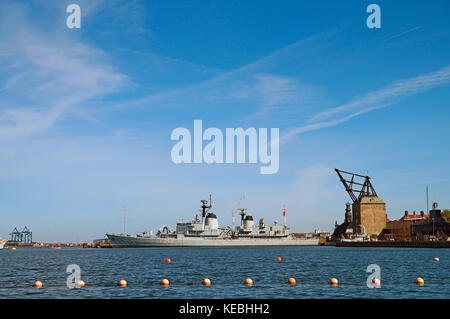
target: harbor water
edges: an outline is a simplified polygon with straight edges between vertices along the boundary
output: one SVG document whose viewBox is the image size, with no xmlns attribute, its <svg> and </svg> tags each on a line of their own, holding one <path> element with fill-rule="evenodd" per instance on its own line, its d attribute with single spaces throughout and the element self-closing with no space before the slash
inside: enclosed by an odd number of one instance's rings
<svg viewBox="0 0 450 319">
<path fill-rule="evenodd" d="M 99 249 L 65 248 L 59 249 L 41 248 L 0 249 L 0 298 L 214 298 L 450 298 L 450 249 L 410 248 L 357 248 L 316 246 L 312 247 L 198 248 L 145 248 Z M 69 275 L 66 271 L 69 264 L 78 264 L 81 270 L 81 279 L 86 283 L 86 287 L 70 289 L 65 285 Z M 366 271 L 369 264 L 377 264 L 381 269 L 381 288 L 367 288 L 366 281 L 370 274 Z M 337 287 L 329 286 L 328 281 L 332 276 L 340 280 Z M 170 287 L 163 287 L 159 284 L 162 278 L 170 279 Z M 425 280 L 425 285 L 419 286 L 413 283 L 418 276 Z M 38 289 L 31 286 L 36 280 L 43 281 L 43 288 Z M 211 286 L 206 287 L 201 284 L 204 277 L 213 281 Z M 116 285 L 123 278 L 129 283 L 127 287 L 121 288 Z M 243 285 L 246 277 L 253 279 L 254 286 Z M 289 277 L 296 278 L 297 284 L 292 286 L 286 283 Z M 165 258 L 170 258 L 173 262 L 165 263 Z M 277 261 L 275 257 L 281 257 L 283 261 Z M 436 256 L 440 261 L 433 261 Z"/>
</svg>

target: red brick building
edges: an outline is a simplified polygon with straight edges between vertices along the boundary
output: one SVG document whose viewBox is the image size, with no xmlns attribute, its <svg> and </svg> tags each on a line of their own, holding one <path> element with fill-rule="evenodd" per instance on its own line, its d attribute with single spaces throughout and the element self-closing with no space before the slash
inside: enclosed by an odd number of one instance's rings
<svg viewBox="0 0 450 319">
<path fill-rule="evenodd" d="M 399 220 L 394 220 L 392 221 L 388 219 L 386 221 L 386 226 L 380 235 L 380 239 L 384 239 L 386 240 L 390 239 L 399 240 L 412 240 L 413 238 L 411 234 L 411 224 L 424 221 L 428 219 L 429 215 L 425 214 L 422 210 L 419 215 L 415 211 L 411 214 L 406 210 L 404 214 Z"/>
</svg>

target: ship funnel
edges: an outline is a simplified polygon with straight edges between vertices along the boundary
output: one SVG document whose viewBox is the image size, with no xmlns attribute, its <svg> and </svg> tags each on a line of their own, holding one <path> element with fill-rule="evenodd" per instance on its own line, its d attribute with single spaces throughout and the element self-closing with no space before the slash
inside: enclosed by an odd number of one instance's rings
<svg viewBox="0 0 450 319">
<path fill-rule="evenodd" d="M 205 225 L 208 226 L 209 226 L 209 228 L 213 230 L 218 229 L 218 223 L 217 216 L 213 213 L 208 213 L 207 217 L 206 215 Z"/>
</svg>

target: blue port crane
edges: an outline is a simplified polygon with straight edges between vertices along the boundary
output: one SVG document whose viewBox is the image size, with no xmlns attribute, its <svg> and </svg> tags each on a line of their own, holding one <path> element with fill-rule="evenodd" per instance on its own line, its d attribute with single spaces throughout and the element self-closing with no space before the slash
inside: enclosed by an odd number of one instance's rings
<svg viewBox="0 0 450 319">
<path fill-rule="evenodd" d="M 27 228 L 29 227 L 25 226 L 22 231 L 18 231 L 17 227 L 16 226 L 13 230 L 9 235 L 11 236 L 10 239 L 13 242 L 32 243 L 32 231 Z"/>
</svg>

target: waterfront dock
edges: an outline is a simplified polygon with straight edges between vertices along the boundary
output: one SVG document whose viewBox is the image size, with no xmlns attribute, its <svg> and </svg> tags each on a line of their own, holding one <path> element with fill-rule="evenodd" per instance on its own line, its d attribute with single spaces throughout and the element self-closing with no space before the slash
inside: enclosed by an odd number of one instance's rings
<svg viewBox="0 0 450 319">
<path fill-rule="evenodd" d="M 389 240 L 385 241 L 376 241 L 342 242 L 328 242 L 325 244 L 326 246 L 347 247 L 388 247 L 411 248 L 450 248 L 450 241 L 394 241 Z"/>
</svg>

